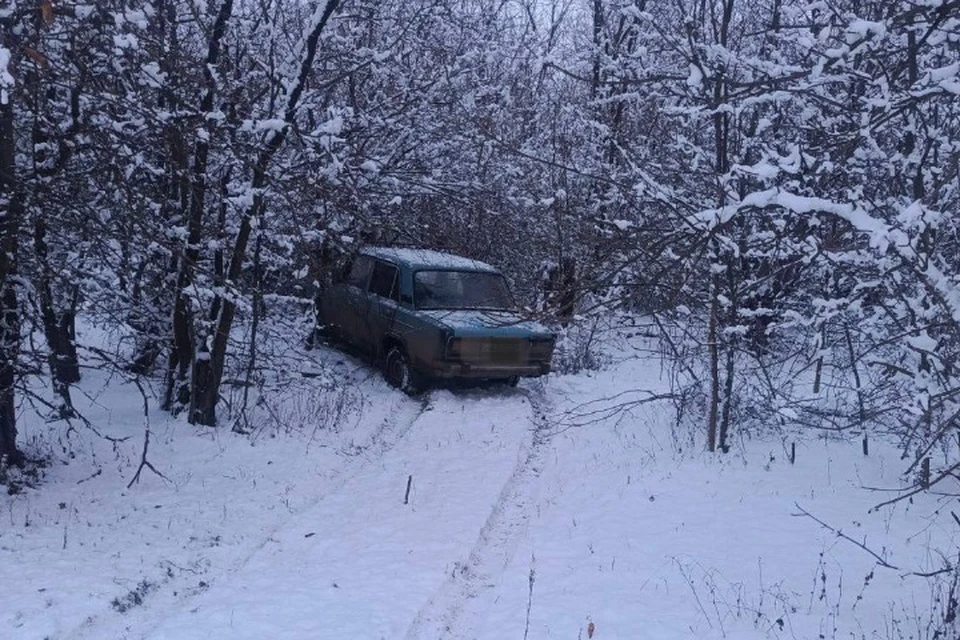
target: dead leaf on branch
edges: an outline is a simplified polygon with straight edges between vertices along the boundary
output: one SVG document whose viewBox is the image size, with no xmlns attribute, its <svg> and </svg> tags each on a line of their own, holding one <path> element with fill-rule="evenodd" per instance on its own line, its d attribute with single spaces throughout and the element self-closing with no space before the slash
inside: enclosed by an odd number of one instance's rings
<svg viewBox="0 0 960 640">
<path fill-rule="evenodd" d="M 23 51 L 26 56 L 32 60 L 39 66 L 45 70 L 48 66 L 48 61 L 47 57 L 38 51 L 28 46 L 24 46 Z"/>
<path fill-rule="evenodd" d="M 51 25 L 55 16 L 52 0 L 43 0 L 40 5 L 41 16 L 45 25 Z"/>
</svg>

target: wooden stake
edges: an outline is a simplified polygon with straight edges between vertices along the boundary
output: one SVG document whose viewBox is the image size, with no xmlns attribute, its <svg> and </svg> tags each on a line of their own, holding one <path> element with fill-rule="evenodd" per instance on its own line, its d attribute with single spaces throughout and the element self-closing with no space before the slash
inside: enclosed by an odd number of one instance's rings
<svg viewBox="0 0 960 640">
<path fill-rule="evenodd" d="M 412 481 L 412 475 L 408 475 L 404 500 L 405 505 L 409 504 L 409 497 L 411 489 Z"/>
</svg>

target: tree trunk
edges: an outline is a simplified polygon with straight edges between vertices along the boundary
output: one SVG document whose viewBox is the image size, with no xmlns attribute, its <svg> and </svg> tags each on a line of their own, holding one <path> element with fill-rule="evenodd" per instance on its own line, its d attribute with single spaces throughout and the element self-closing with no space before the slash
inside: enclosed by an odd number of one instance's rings
<svg viewBox="0 0 960 640">
<path fill-rule="evenodd" d="M 204 335 L 195 336 L 194 319 L 189 300 L 189 289 L 193 283 L 195 267 L 200 255 L 199 248 L 202 232 L 207 181 L 207 171 L 210 146 L 209 129 L 204 136 L 199 136 L 195 148 L 190 189 L 187 244 L 181 257 L 175 292 L 171 354 L 168 365 L 167 386 L 164 405 L 169 410 L 189 406 L 190 422 L 194 422 L 193 415 L 197 400 L 195 392 L 198 386 L 205 384 L 207 361 Z M 206 89 L 200 105 L 200 113 L 207 114 L 212 113 L 217 86 L 213 70 L 219 62 L 220 53 L 228 22 L 232 14 L 233 0 L 224 0 L 218 11 L 209 41 L 205 68 Z M 206 119 L 203 126 L 210 126 Z M 199 367 L 200 371 L 192 370 Z"/>
<path fill-rule="evenodd" d="M 255 245 L 253 260 L 254 280 L 254 296 L 252 310 L 250 341 L 250 348 L 245 375 L 240 413 L 246 427 L 247 421 L 247 412 L 249 404 L 249 393 L 257 363 L 257 343 L 261 316 L 264 312 L 264 307 L 262 283 L 261 254 L 262 236 L 258 236 Z M 240 427 L 239 421 L 234 426 L 234 431 L 241 432 L 246 430 Z"/>
<path fill-rule="evenodd" d="M 25 74 L 33 116 L 31 135 L 34 168 L 36 175 L 32 183 L 34 197 L 31 201 L 33 228 L 33 245 L 36 262 L 35 287 L 38 294 L 43 332 L 48 348 L 47 360 L 54 394 L 60 398 L 59 415 L 64 418 L 75 415 L 70 392 L 70 385 L 80 381 L 80 373 L 73 333 L 73 320 L 75 301 L 71 302 L 69 310 L 62 310 L 54 297 L 56 267 L 51 265 L 47 234 L 47 216 L 52 206 L 49 186 L 73 156 L 72 146 L 67 143 L 79 129 L 80 107 L 80 87 L 72 86 L 70 92 L 71 124 L 68 130 L 55 139 L 51 133 L 57 127 L 49 120 L 50 106 L 48 102 L 51 92 L 48 74 L 31 70 Z M 41 13 L 36 12 L 34 28 L 39 32 L 45 27 Z M 60 150 L 56 156 L 52 150 L 55 145 Z"/>
<path fill-rule="evenodd" d="M 560 292 L 558 300 L 558 307 L 557 311 L 561 324 L 565 326 L 569 324 L 572 320 L 575 313 L 577 294 L 576 261 L 571 257 L 565 257 L 560 260 L 559 277 Z"/>
<path fill-rule="evenodd" d="M 21 466 L 26 459 L 17 446 L 16 406 L 15 389 L 17 356 L 19 349 L 19 318 L 16 293 L 13 285 L 8 279 L 5 283 L 0 298 L 0 460 L 5 460 L 7 464 Z M 9 217 L 12 206 L 3 214 Z"/>
<path fill-rule="evenodd" d="M 12 87 L 2 87 L 0 91 L 0 459 L 4 459 L 7 464 L 22 465 L 26 459 L 17 446 L 16 408 L 15 387 L 19 349 L 19 332 L 20 318 L 14 279 L 17 261 L 18 233 L 23 211 L 23 196 L 17 181 L 15 159 L 14 114 L 12 99 Z"/>
<path fill-rule="evenodd" d="M 49 261 L 46 237 L 46 225 L 41 212 L 36 212 L 34 219 L 34 250 L 38 263 L 39 275 L 37 285 L 43 330 L 48 347 L 47 357 L 54 394 L 60 398 L 61 403 L 59 410 L 60 417 L 66 418 L 75 415 L 69 386 L 80 381 L 80 372 L 74 336 L 74 312 L 72 308 L 66 312 L 58 311 L 53 298 L 52 287 L 52 271 Z"/>
<path fill-rule="evenodd" d="M 719 311 L 718 290 L 718 279 L 715 275 L 712 280 L 707 340 L 710 372 L 710 391 L 708 425 L 708 451 L 712 452 L 716 451 L 720 394 L 718 335 L 718 315 Z"/>
<path fill-rule="evenodd" d="M 604 52 L 603 41 L 604 17 L 604 9 L 602 0 L 593 0 L 592 7 L 593 14 L 592 33 L 594 47 L 592 76 L 591 87 L 591 96 L 595 98 L 599 93 L 602 79 L 601 60 Z"/>
<path fill-rule="evenodd" d="M 734 346 L 725 340 L 726 360 L 726 376 L 722 395 L 719 370 L 721 331 L 728 323 L 720 324 L 719 295 L 720 278 L 714 275 L 710 317 L 710 357 L 711 391 L 709 426 L 709 451 L 715 451 L 718 445 L 722 453 L 727 451 L 727 436 L 734 377 Z M 729 172 L 730 117 L 728 112 L 719 108 L 728 98 L 724 68 L 717 69 L 713 87 L 713 119 L 715 143 L 715 169 L 718 180 L 718 206 L 723 207 L 726 202 L 725 188 L 720 179 Z M 734 0 L 724 0 L 718 36 L 719 43 L 726 47 L 730 24 L 732 20 Z M 726 295 L 733 303 L 736 298 L 736 284 L 731 264 L 726 264 L 728 290 Z M 732 322 L 736 322 L 736 306 L 727 312 Z M 718 244 L 717 251 L 718 257 L 728 250 Z"/>
</svg>

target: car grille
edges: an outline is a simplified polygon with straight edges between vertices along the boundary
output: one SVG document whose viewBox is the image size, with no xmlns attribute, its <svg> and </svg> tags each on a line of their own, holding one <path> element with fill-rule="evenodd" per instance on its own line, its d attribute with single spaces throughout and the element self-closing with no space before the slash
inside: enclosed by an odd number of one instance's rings
<svg viewBox="0 0 960 640">
<path fill-rule="evenodd" d="M 524 339 L 498 338 L 464 340 L 461 347 L 461 359 L 465 362 L 480 365 L 526 365 L 530 360 L 531 342 Z"/>
</svg>

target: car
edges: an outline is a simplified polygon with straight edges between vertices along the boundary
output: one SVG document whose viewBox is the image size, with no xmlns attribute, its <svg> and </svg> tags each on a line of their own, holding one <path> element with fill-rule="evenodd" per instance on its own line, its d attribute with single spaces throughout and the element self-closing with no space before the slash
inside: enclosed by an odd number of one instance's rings
<svg viewBox="0 0 960 640">
<path fill-rule="evenodd" d="M 546 327 L 521 316 L 502 273 L 488 264 L 464 257 L 426 249 L 386 247 L 366 247 L 357 252 L 339 277 L 319 298 L 318 325 L 330 336 L 370 355 L 381 364 L 387 382 L 409 394 L 416 394 L 435 380 L 493 380 L 515 385 L 520 378 L 543 376 L 550 371 L 556 336 Z"/>
</svg>

